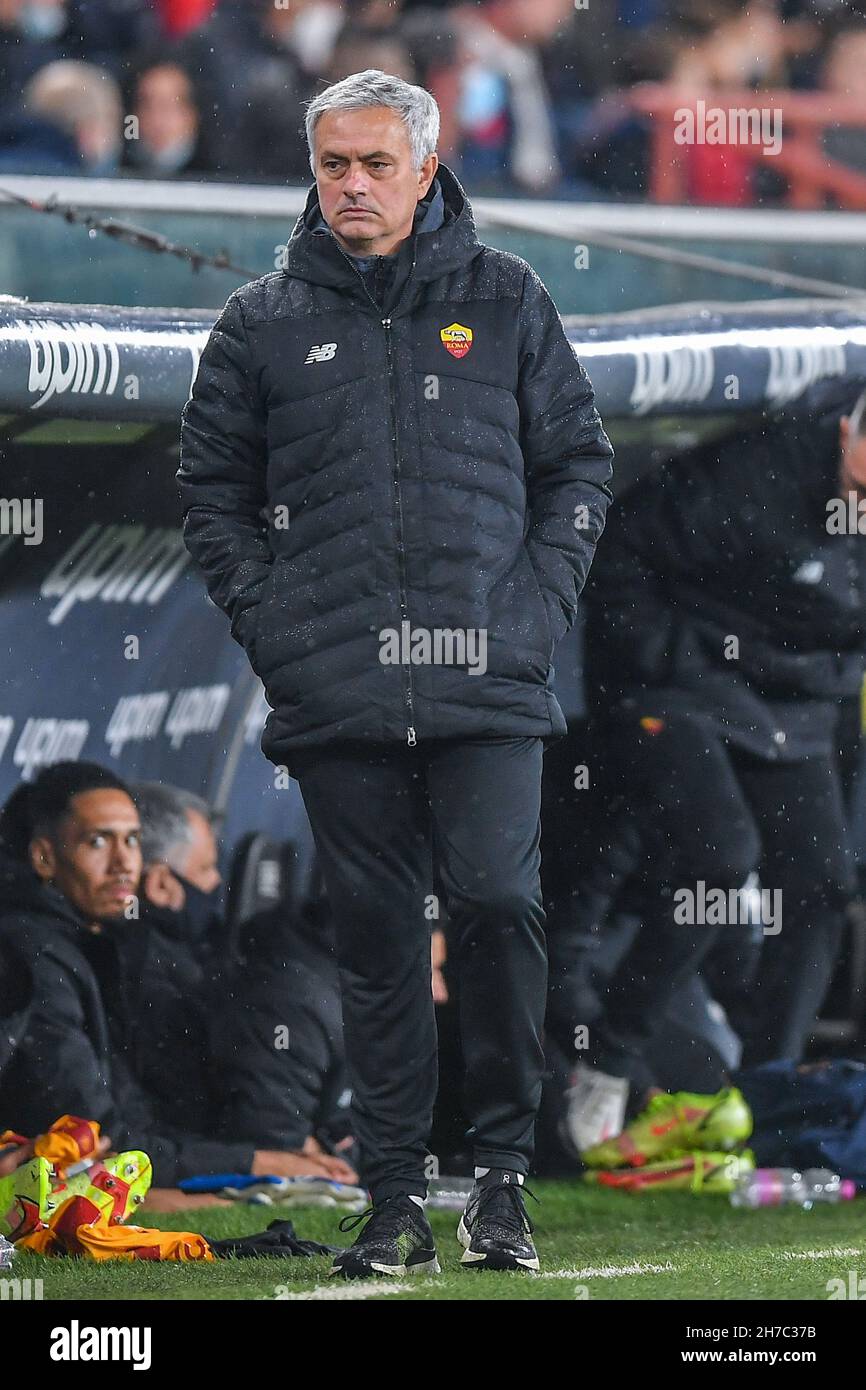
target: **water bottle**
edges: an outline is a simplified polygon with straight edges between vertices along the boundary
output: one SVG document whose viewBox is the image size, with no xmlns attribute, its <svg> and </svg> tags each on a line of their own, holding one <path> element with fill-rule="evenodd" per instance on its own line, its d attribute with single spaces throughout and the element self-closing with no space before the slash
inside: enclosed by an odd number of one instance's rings
<svg viewBox="0 0 866 1390">
<path fill-rule="evenodd" d="M 465 1206 L 474 1185 L 473 1180 L 462 1177 L 446 1177 L 433 1178 L 428 1184 L 428 1207 L 433 1208 L 456 1211 L 462 1211 Z"/>
<path fill-rule="evenodd" d="M 833 1203 L 852 1199 L 856 1194 L 856 1184 L 826 1169 L 810 1169 L 801 1173 L 792 1169 L 774 1169 L 764 1168 L 741 1174 L 729 1197 L 734 1207 L 752 1209 L 768 1206 L 796 1205 L 808 1211 L 817 1202 Z"/>
</svg>

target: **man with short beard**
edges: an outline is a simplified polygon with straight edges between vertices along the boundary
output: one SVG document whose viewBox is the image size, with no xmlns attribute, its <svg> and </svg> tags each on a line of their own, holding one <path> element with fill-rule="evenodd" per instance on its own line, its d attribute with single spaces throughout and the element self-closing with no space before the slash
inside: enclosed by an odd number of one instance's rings
<svg viewBox="0 0 866 1390">
<path fill-rule="evenodd" d="M 539 819 L 543 743 L 567 730 L 553 687 L 555 646 L 571 627 L 610 499 L 611 447 L 550 294 L 527 261 L 479 242 L 466 192 L 436 154 L 440 113 L 428 91 L 372 69 L 320 91 L 306 111 L 313 185 L 286 249 L 283 269 L 235 290 L 211 333 L 183 416 L 180 479 L 186 541 L 272 705 L 261 747 L 275 765 L 297 777 L 311 824 L 336 929 L 346 1043 L 364 1179 L 374 1199 L 368 1222 L 331 1272 L 349 1278 L 439 1270 L 425 1205 L 431 1162 L 427 1151 L 437 1084 L 437 1047 L 430 950 L 432 862 L 441 873 L 459 986 L 462 1048 L 477 1181 L 457 1230 L 467 1269 L 539 1268 L 523 1197 L 542 1085 L 546 960 L 540 881 Z M 485 649 L 484 663 L 431 657 L 454 635 Z"/>
</svg>

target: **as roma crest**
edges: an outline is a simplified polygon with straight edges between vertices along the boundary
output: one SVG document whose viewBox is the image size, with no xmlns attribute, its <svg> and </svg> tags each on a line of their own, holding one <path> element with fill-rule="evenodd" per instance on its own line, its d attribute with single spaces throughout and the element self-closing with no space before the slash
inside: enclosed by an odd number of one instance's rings
<svg viewBox="0 0 866 1390">
<path fill-rule="evenodd" d="M 471 349 L 473 338 L 473 330 L 456 322 L 440 330 L 440 338 L 447 351 L 456 358 L 463 358 Z"/>
</svg>

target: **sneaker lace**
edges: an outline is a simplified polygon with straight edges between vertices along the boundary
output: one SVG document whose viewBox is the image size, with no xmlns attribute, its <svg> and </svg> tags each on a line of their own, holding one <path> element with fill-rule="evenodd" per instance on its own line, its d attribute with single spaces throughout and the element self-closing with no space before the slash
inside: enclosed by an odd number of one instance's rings
<svg viewBox="0 0 866 1390">
<path fill-rule="evenodd" d="M 539 1200 L 529 1188 L 522 1184 L 502 1183 L 480 1188 L 477 1213 L 480 1218 L 482 1213 L 493 1214 L 490 1209 L 494 1201 L 504 1202 L 506 1206 L 498 1205 L 495 1214 L 504 1224 L 518 1230 L 521 1236 L 527 1228 L 531 1235 L 535 1228 L 525 1209 L 523 1198 L 524 1194 L 529 1196 L 539 1205 Z"/>
<path fill-rule="evenodd" d="M 385 1238 L 397 1234 L 406 1226 L 407 1210 L 394 1199 L 389 1199 L 377 1206 L 372 1206 L 359 1213 L 344 1217 L 339 1223 L 339 1230 L 343 1232 L 353 1231 L 362 1221 L 369 1221 L 364 1231 L 365 1238 L 374 1235 Z"/>
</svg>

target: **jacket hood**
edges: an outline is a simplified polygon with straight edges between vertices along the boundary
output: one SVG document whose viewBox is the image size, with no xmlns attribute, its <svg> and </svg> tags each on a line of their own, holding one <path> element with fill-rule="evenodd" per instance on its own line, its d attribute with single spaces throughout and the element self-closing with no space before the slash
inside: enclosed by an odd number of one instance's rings
<svg viewBox="0 0 866 1390">
<path fill-rule="evenodd" d="M 406 259 L 408 267 L 414 251 L 415 263 L 413 278 L 419 282 L 437 279 L 467 264 L 484 249 L 477 235 L 473 212 L 460 182 L 447 166 L 439 164 L 428 194 L 419 202 L 412 233 L 402 245 L 396 259 Z M 358 285 L 358 271 L 353 258 L 341 248 L 328 227 L 321 212 L 316 183 L 309 188 L 304 210 L 298 217 L 287 245 L 285 271 L 288 275 L 314 283 L 338 288 Z"/>
<path fill-rule="evenodd" d="M 78 931 L 84 928 L 84 920 L 68 900 L 53 887 L 42 882 L 34 873 L 29 864 L 25 864 L 5 853 L 0 853 L 0 925 L 10 918 L 26 916 L 52 919 L 55 925 Z"/>
</svg>

